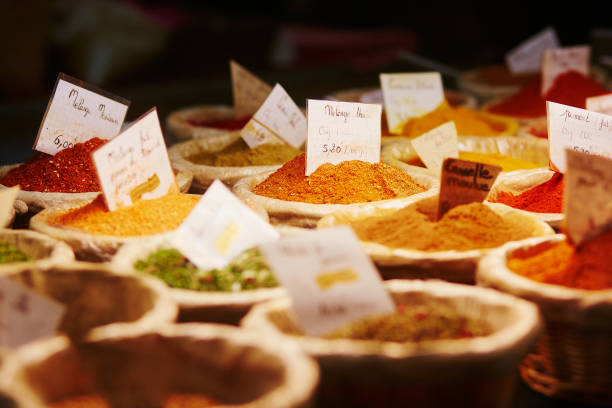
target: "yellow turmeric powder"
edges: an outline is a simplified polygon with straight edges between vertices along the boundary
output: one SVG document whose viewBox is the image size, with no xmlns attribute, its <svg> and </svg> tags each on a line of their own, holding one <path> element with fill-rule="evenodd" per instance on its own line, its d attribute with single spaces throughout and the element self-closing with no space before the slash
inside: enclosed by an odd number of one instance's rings
<svg viewBox="0 0 612 408">
<path fill-rule="evenodd" d="M 539 164 L 520 159 L 514 158 L 510 156 L 499 153 L 480 153 L 476 152 L 460 151 L 459 154 L 459 159 L 473 161 L 502 167 L 502 171 L 512 171 L 522 169 L 531 169 L 540 167 L 544 167 Z M 408 164 L 418 166 L 424 167 L 424 165 L 418 157 L 408 162 Z"/>
</svg>

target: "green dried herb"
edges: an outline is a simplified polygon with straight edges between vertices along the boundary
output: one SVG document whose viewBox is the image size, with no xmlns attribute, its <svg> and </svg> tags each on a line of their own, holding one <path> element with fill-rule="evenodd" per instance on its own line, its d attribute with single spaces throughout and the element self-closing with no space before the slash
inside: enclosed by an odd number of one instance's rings
<svg viewBox="0 0 612 408">
<path fill-rule="evenodd" d="M 0 243 L 0 264 L 4 263 L 19 262 L 31 261 L 31 258 L 25 253 L 19 249 L 12 245 L 7 243 Z"/>
</svg>

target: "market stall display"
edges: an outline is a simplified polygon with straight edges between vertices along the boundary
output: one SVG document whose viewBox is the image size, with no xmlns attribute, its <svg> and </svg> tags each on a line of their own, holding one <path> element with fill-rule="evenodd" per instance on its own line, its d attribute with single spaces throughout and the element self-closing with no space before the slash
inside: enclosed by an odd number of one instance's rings
<svg viewBox="0 0 612 408">
<path fill-rule="evenodd" d="M 0 232 L 0 272 L 4 274 L 13 271 L 18 270 L 24 267 L 32 267 L 44 264 L 63 264 L 74 260 L 74 254 L 71 248 L 61 241 L 52 239 L 45 235 L 33 231 L 2 229 Z"/>
</svg>

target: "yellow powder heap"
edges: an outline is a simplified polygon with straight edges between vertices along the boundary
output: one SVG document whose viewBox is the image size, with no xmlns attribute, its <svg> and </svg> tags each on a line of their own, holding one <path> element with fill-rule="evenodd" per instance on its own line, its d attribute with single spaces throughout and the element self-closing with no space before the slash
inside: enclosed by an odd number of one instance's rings
<svg viewBox="0 0 612 408">
<path fill-rule="evenodd" d="M 523 169 L 530 169 L 542 167 L 542 165 L 498 153 L 480 153 L 476 152 L 460 151 L 459 154 L 459 159 L 473 161 L 502 167 L 502 171 L 511 171 Z M 424 167 L 424 165 L 419 158 L 410 161 L 408 164 Z"/>
<path fill-rule="evenodd" d="M 216 153 L 206 152 L 197 153 L 188 157 L 193 163 L 213 166 L 234 167 L 257 166 L 282 164 L 292 159 L 303 152 L 289 144 L 265 143 L 251 149 L 241 138 L 221 151 Z"/>
<path fill-rule="evenodd" d="M 432 221 L 431 213 L 422 212 L 416 204 L 397 211 L 389 211 L 380 216 L 369 217 L 349 223 L 361 241 L 375 242 L 393 248 L 413 249 L 428 252 L 433 252 L 451 250 L 463 251 L 497 247 L 509 241 L 524 239 L 533 235 L 533 226 L 525 224 L 524 220 L 516 217 L 516 214 L 509 214 L 502 217 L 483 203 L 471 203 L 453 208 L 438 221 Z"/>
<path fill-rule="evenodd" d="M 91 202 L 81 207 L 47 220 L 53 224 L 59 224 L 75 228 L 88 233 L 115 236 L 139 236 L 156 234 L 176 229 L 183 221 L 191 211 L 198 201 L 199 197 L 186 194 L 169 194 L 160 198 L 148 200 L 140 200 L 130 206 L 122 207 L 114 211 L 108 211 L 101 194 Z"/>
</svg>

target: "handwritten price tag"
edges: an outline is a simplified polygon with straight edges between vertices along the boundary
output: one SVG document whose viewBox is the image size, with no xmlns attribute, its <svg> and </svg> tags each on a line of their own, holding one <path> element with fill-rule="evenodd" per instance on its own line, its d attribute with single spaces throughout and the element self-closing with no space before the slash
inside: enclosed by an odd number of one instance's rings
<svg viewBox="0 0 612 408">
<path fill-rule="evenodd" d="M 541 70 L 543 52 L 549 49 L 558 49 L 560 45 L 557 34 L 554 28 L 548 27 L 520 44 L 516 47 L 506 54 L 506 62 L 508 67 L 513 74 L 533 73 Z"/>
<path fill-rule="evenodd" d="M 264 103 L 241 131 L 241 136 L 250 147 L 253 148 L 264 143 L 279 143 L 283 140 L 293 146 L 299 148 L 303 144 L 306 137 L 306 120 L 302 112 L 280 84 L 276 84 L 272 91 Z"/>
<path fill-rule="evenodd" d="M 265 244 L 260 247 L 278 280 L 288 291 L 300 324 L 308 335 L 323 335 L 352 321 L 372 315 L 394 312 L 395 308 L 390 296 L 385 290 L 379 275 L 368 256 L 364 254 L 354 233 L 349 227 L 343 226 L 304 233 L 298 236 L 282 238 L 276 242 Z"/>
<path fill-rule="evenodd" d="M 380 74 L 380 79 L 384 102 L 387 121 L 391 133 L 398 134 L 401 132 L 401 125 L 409 119 L 415 117 L 419 117 L 435 109 L 444 99 L 443 87 L 440 73 L 436 72 L 430 72 L 428 73 L 411 73 L 389 74 Z"/>
<path fill-rule="evenodd" d="M 564 193 L 566 221 L 565 231 L 575 245 L 580 245 L 584 240 L 596 235 L 604 229 L 609 228 L 612 222 L 612 160 L 594 156 L 568 149 L 566 152 L 567 170 L 564 181 L 565 189 Z"/>
<path fill-rule="evenodd" d="M 265 101 L 272 90 L 272 87 L 253 74 L 235 61 L 230 60 L 230 68 L 232 83 L 234 106 L 235 117 L 240 118 L 253 115 Z"/>
<path fill-rule="evenodd" d="M 13 207 L 18 193 L 20 189 L 17 185 L 13 187 L 0 190 L 0 229 L 8 223 L 11 216 Z"/>
<path fill-rule="evenodd" d="M 221 268 L 227 265 L 230 260 L 245 250 L 260 244 L 278 239 L 278 232 L 230 192 L 219 180 L 215 180 L 186 219 L 177 230 L 173 242 L 181 252 L 200 268 Z"/>
<path fill-rule="evenodd" d="M 368 104 L 308 99 L 307 104 L 307 132 L 308 136 L 307 151 L 306 175 L 308 176 L 324 163 L 337 164 L 344 161 L 353 160 L 358 160 L 376 163 L 380 161 L 381 127 L 381 120 L 382 106 L 377 104 Z"/>
<path fill-rule="evenodd" d="M 600 96 L 590 97 L 586 99 L 586 108 L 587 110 L 605 114 L 608 115 L 612 115 L 612 94 L 608 94 Z"/>
<path fill-rule="evenodd" d="M 549 148 L 550 167 L 554 170 L 564 173 L 567 169 L 565 149 L 570 149 L 589 154 L 612 158 L 612 116 L 547 101 Z"/>
<path fill-rule="evenodd" d="M 122 206 L 127 206 L 140 199 L 154 199 L 165 195 L 171 191 L 179 192 L 168 156 L 156 108 L 152 108 L 132 124 L 118 136 L 94 152 L 92 156 L 107 206 L 112 211 Z"/>
<path fill-rule="evenodd" d="M 5 277 L 0 277 L 0 311 L 1 321 L 0 340 L 2 345 L 13 348 L 37 339 L 55 334 L 65 310 L 64 306 L 56 301 L 40 295 L 19 284 L 13 282 Z"/>
<path fill-rule="evenodd" d="M 448 158 L 443 161 L 440 189 L 438 208 L 438 220 L 451 209 L 459 205 L 468 204 L 474 202 L 481 202 L 485 200 L 491 188 L 502 169 L 502 167 L 470 161 L 462 160 L 454 158 Z"/>
<path fill-rule="evenodd" d="M 458 158 L 458 141 L 455 123 L 451 121 L 439 126 L 432 130 L 416 138 L 411 141 L 413 147 L 424 164 L 430 169 L 439 174 L 441 170 L 443 160 L 449 157 L 454 158 Z"/>
<path fill-rule="evenodd" d="M 541 94 L 545 95 L 553 84 L 555 79 L 558 75 L 571 70 L 580 72 L 585 75 L 589 75 L 589 60 L 591 50 L 589 46 L 577 46 L 573 47 L 567 47 L 547 50 L 543 52 L 542 67 L 542 85 Z"/>
<path fill-rule="evenodd" d="M 37 135 L 33 148 L 38 151 L 53 155 L 62 150 L 73 146 L 77 143 L 86 141 L 92 138 L 110 139 L 116 136 L 120 131 L 126 115 L 130 102 L 70 76 L 60 73 Z"/>
</svg>

